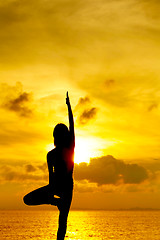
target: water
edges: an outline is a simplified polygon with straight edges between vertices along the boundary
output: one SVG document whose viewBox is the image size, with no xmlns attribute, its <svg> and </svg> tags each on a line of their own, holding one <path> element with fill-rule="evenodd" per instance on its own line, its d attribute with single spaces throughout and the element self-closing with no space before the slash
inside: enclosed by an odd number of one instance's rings
<svg viewBox="0 0 160 240">
<path fill-rule="evenodd" d="M 71 240 L 112 240 L 160 240 L 160 211 L 70 211 L 68 222 L 68 227 L 66 237 L 66 239 Z M 58 211 L 0 211 L 0 240 L 20 240 L 24 239 L 43 240 L 56 239 L 56 234 L 58 226 Z"/>
</svg>

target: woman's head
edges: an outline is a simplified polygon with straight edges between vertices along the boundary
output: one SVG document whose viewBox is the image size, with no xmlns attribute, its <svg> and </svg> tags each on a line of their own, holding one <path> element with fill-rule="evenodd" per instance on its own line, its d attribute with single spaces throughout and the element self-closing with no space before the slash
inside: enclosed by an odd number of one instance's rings
<svg viewBox="0 0 160 240">
<path fill-rule="evenodd" d="M 66 125 L 61 123 L 60 123 L 56 125 L 53 132 L 54 141 L 54 145 L 57 146 L 67 146 L 69 142 L 69 131 Z"/>
</svg>

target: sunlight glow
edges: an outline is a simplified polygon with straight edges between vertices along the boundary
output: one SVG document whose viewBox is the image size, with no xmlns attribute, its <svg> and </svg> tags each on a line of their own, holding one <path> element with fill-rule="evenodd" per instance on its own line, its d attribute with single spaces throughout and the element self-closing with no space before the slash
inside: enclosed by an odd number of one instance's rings
<svg viewBox="0 0 160 240">
<path fill-rule="evenodd" d="M 54 143 L 49 143 L 51 144 L 47 144 L 46 147 L 47 152 L 51 151 L 54 147 L 55 149 Z"/>
<path fill-rule="evenodd" d="M 74 162 L 79 164 L 81 162 L 85 162 L 89 163 L 91 157 L 92 158 L 97 157 L 101 155 L 102 155 L 102 153 L 101 151 L 97 149 L 98 145 L 96 140 L 92 138 L 88 139 L 86 138 L 78 137 L 77 139 L 76 137 L 75 149 L 75 153 Z"/>
<path fill-rule="evenodd" d="M 105 150 L 109 147 L 115 144 L 115 142 L 113 141 L 106 141 L 108 140 L 103 141 L 103 140 L 98 138 L 76 137 L 75 146 L 74 162 L 77 163 L 85 162 L 89 163 L 91 158 L 99 157 L 103 155 L 104 155 L 104 150 Z M 46 145 L 46 150 L 49 151 L 56 147 L 54 145 L 53 143 Z"/>
</svg>

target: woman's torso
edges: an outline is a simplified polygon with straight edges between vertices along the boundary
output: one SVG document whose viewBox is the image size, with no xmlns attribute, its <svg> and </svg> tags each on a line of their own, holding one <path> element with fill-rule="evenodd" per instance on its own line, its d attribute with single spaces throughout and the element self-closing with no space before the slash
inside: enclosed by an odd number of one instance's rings
<svg viewBox="0 0 160 240">
<path fill-rule="evenodd" d="M 54 174 L 53 181 L 54 181 L 53 184 L 57 190 L 64 191 L 68 189 L 73 188 L 73 178 L 72 178 L 74 163 L 73 159 L 74 157 L 74 151 L 68 148 L 64 148 L 56 147 L 55 149 L 51 150 L 48 154 L 48 160 L 52 166 L 53 168 L 53 176 Z"/>
</svg>

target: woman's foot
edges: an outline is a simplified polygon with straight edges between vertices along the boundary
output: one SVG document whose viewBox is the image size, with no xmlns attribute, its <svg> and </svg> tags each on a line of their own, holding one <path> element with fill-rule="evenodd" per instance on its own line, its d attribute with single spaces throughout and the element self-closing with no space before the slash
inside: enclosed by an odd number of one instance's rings
<svg viewBox="0 0 160 240">
<path fill-rule="evenodd" d="M 50 204 L 58 207 L 58 208 L 60 212 L 61 204 L 61 200 L 62 199 L 53 197 L 50 202 Z"/>
<path fill-rule="evenodd" d="M 55 206 L 57 206 L 60 212 L 61 208 L 61 199 L 59 199 L 61 198 L 57 199 L 57 205 Z"/>
</svg>

